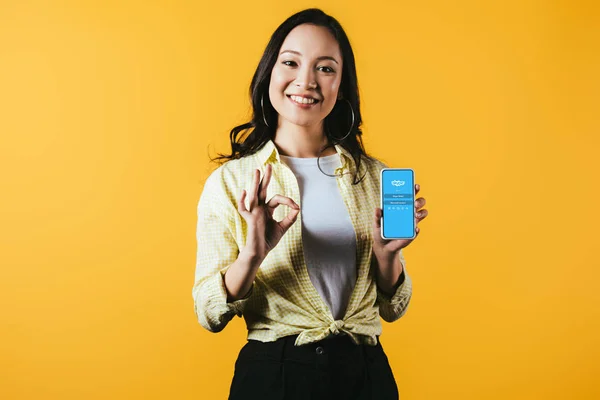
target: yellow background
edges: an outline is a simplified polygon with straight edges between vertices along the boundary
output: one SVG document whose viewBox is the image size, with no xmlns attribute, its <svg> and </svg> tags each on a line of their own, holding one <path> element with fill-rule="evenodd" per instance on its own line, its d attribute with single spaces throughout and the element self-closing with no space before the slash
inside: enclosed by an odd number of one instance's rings
<svg viewBox="0 0 600 400">
<path fill-rule="evenodd" d="M 600 7 L 592 1 L 486 1 L 315 2 L 81 1 L 0 1 L 0 302 L 0 399 L 226 399 L 236 357 L 246 338 L 244 321 L 236 317 L 219 335 L 207 332 L 196 322 L 191 294 L 194 276 L 196 207 L 204 179 L 215 166 L 207 158 L 228 150 L 228 131 L 247 119 L 249 82 L 270 35 L 285 18 L 315 4 L 338 19 L 347 31 L 356 54 L 367 151 L 394 167 L 414 167 L 430 213 L 417 240 L 404 251 L 415 289 L 408 314 L 394 324 L 385 323 L 382 339 L 404 400 L 457 399 L 600 399 L 600 304 L 598 180 L 599 173 Z"/>
</svg>

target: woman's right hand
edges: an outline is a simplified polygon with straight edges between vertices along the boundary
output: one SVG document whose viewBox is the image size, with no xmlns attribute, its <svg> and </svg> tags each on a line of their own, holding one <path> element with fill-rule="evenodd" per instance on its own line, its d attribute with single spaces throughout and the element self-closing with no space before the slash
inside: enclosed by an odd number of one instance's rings
<svg viewBox="0 0 600 400">
<path fill-rule="evenodd" d="M 254 176 L 252 186 L 248 194 L 249 206 L 247 210 L 245 203 L 247 191 L 243 190 L 241 196 L 238 201 L 238 211 L 247 222 L 248 228 L 245 251 L 251 255 L 256 257 L 265 258 L 270 251 L 277 245 L 282 237 L 295 221 L 300 211 L 299 206 L 290 198 L 278 194 L 274 196 L 266 203 L 267 188 L 269 184 L 272 173 L 272 168 L 271 164 L 267 164 L 264 176 L 260 182 L 260 170 L 254 170 Z M 289 206 L 291 210 L 283 220 L 279 222 L 273 219 L 273 212 L 280 204 Z"/>
</svg>

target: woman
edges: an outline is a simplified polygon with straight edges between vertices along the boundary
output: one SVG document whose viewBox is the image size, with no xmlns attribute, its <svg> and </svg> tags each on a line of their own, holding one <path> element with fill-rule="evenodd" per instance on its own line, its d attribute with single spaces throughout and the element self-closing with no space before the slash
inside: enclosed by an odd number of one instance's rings
<svg viewBox="0 0 600 400">
<path fill-rule="evenodd" d="M 196 312 L 201 325 L 213 332 L 220 332 L 235 315 L 244 317 L 248 330 L 248 341 L 238 354 L 229 399 L 398 399 L 397 384 L 378 338 L 382 330 L 380 317 L 389 322 L 399 319 L 406 311 L 412 292 L 411 281 L 404 268 L 402 251 L 412 240 L 383 240 L 380 233 L 379 176 L 383 163 L 365 153 L 361 139 L 359 98 L 354 56 L 348 39 L 338 21 L 317 9 L 309 9 L 293 15 L 277 28 L 268 44 L 252 81 L 250 91 L 254 114 L 251 122 L 234 128 L 231 133 L 232 154 L 218 158 L 227 160 L 208 177 L 198 205 L 198 247 L 196 277 L 193 293 Z M 425 199 L 416 199 L 417 223 L 426 216 Z M 237 140 L 240 132 L 250 132 L 243 140 Z M 295 223 L 299 214 L 302 223 Z"/>
</svg>

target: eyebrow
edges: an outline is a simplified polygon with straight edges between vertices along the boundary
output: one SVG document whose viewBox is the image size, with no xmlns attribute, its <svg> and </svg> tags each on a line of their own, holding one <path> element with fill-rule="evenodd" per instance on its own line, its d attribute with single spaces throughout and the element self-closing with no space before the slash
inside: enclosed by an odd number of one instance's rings
<svg viewBox="0 0 600 400">
<path fill-rule="evenodd" d="M 321 56 L 316 59 L 318 60 L 330 60 L 336 63 L 337 64 L 339 64 L 337 60 L 334 57 L 330 56 Z M 295 54 L 300 56 L 302 55 L 300 52 L 292 50 L 284 50 L 278 55 L 280 55 L 287 52 L 288 53 L 290 53 Z"/>
</svg>

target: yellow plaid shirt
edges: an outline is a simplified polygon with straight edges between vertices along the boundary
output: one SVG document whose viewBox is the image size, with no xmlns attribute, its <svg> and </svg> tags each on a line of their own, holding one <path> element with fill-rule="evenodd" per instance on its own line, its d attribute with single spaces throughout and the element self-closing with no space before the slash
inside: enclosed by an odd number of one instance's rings
<svg viewBox="0 0 600 400">
<path fill-rule="evenodd" d="M 192 292 L 195 310 L 199 323 L 210 332 L 220 332 L 235 315 L 244 317 L 248 331 L 248 339 L 270 342 L 285 336 L 299 334 L 295 344 L 299 346 L 335 335 L 346 334 L 357 344 L 377 345 L 376 337 L 383 332 L 380 317 L 391 323 L 404 315 L 412 295 L 411 279 L 404 268 L 404 281 L 390 298 L 377 288 L 374 267 L 372 263 L 373 223 L 375 208 L 380 206 L 380 170 L 387 166 L 377 159 L 363 157 L 358 177 L 367 174 L 360 184 L 351 185 L 356 166 L 350 153 L 339 144 L 335 147 L 340 157 L 340 167 L 335 170 L 338 186 L 356 234 L 357 280 L 343 319 L 336 320 L 310 280 L 303 252 L 301 219 L 302 211 L 300 191 L 295 175 L 281 160 L 274 144 L 270 139 L 258 152 L 240 159 L 229 160 L 210 174 L 206 181 L 198 204 L 197 237 L 197 256 L 195 282 Z M 226 270 L 237 258 L 240 250 L 245 246 L 247 224 L 237 210 L 237 202 L 243 188 L 249 191 L 252 184 L 253 170 L 259 168 L 262 176 L 268 163 L 272 163 L 272 177 L 267 190 L 267 202 L 275 193 L 292 198 L 301 208 L 299 217 L 261 264 L 249 293 L 245 298 L 229 303 L 223 277 Z M 279 205 L 272 216 L 277 220 L 282 220 L 289 211 L 287 206 Z M 405 268 L 405 261 L 401 250 L 398 257 Z"/>
</svg>

